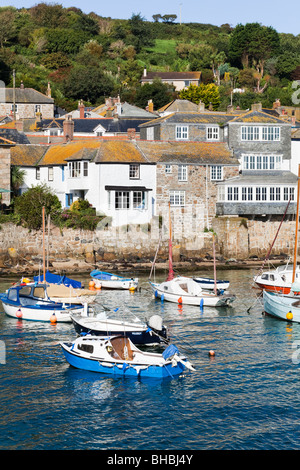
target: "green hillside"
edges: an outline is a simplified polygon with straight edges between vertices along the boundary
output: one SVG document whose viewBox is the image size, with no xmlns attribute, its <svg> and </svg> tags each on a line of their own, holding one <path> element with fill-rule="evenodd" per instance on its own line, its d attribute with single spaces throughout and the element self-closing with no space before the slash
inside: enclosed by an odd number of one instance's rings
<svg viewBox="0 0 300 470">
<path fill-rule="evenodd" d="M 223 111 L 230 102 L 233 89 L 243 89 L 243 93 L 232 94 L 233 104 L 245 109 L 254 101 L 261 101 L 264 107 L 271 107 L 276 98 L 284 105 L 294 105 L 292 97 L 295 90 L 292 86 L 294 80 L 300 78 L 295 72 L 300 63 L 300 35 L 279 34 L 273 28 L 254 23 L 232 27 L 227 24 L 218 27 L 213 25 L 196 23 L 178 24 L 175 16 L 154 16 L 153 22 L 146 21 L 137 13 L 127 20 L 104 18 L 93 13 L 85 14 L 78 8 L 64 8 L 58 4 L 39 3 L 27 9 L 0 7 L 0 79 L 8 86 L 12 86 L 12 76 L 15 69 L 16 87 L 23 81 L 25 87 L 32 87 L 45 93 L 49 81 L 56 104 L 68 110 L 76 108 L 79 99 L 83 99 L 86 104 L 95 105 L 103 103 L 106 97 L 120 95 L 121 99 L 145 107 L 149 98 L 153 99 L 156 109 L 177 96 L 174 90 L 158 82 L 142 91 L 139 81 L 145 67 L 150 71 L 201 71 L 204 84 L 214 83 L 218 88 L 219 98 L 217 108 Z"/>
</svg>

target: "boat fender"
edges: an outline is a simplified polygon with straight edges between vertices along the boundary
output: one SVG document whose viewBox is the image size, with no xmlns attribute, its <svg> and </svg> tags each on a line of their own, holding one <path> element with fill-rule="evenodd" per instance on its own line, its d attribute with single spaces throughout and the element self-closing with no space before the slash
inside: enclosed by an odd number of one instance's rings
<svg viewBox="0 0 300 470">
<path fill-rule="evenodd" d="M 18 318 L 22 318 L 22 314 L 23 316 L 21 309 L 19 308 L 16 313 L 16 317 Z"/>
<path fill-rule="evenodd" d="M 293 319 L 293 315 L 291 311 L 289 311 L 286 315 L 287 320 L 292 320 Z"/>
<path fill-rule="evenodd" d="M 164 300 L 164 294 L 162 294 L 161 297 L 161 302 L 165 301 Z"/>
<path fill-rule="evenodd" d="M 200 305 L 200 309 L 203 310 L 204 303 L 204 299 L 202 298 L 201 297 Z"/>
<path fill-rule="evenodd" d="M 158 293 L 156 289 L 154 294 L 156 299 L 157 296 L 158 298 Z"/>
<path fill-rule="evenodd" d="M 181 304 L 182 304 L 182 297 L 179 297 L 178 299 L 178 303 Z"/>
</svg>

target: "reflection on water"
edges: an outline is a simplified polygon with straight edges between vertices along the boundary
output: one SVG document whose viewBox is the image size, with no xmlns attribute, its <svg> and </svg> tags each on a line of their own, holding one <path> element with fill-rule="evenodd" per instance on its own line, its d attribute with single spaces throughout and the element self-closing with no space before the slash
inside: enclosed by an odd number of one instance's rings
<svg viewBox="0 0 300 470">
<path fill-rule="evenodd" d="M 213 449 L 283 449 L 298 448 L 299 436 L 297 423 L 300 415 L 299 378 L 299 366 L 292 361 L 295 343 L 300 340 L 300 325 L 277 320 L 264 315 L 261 306 L 251 285 L 254 272 L 250 270 L 222 270 L 222 278 L 231 280 L 230 290 L 237 296 L 233 306 L 225 308 L 205 308 L 202 312 L 199 307 L 173 304 L 154 299 L 146 278 L 142 278 L 141 292 L 99 291 L 95 309 L 117 309 L 121 317 L 131 313 L 143 320 L 159 313 L 170 330 L 171 339 L 196 367 L 196 371 L 173 380 L 156 381 L 116 378 L 73 369 L 66 362 L 58 342 L 74 339 L 75 333 L 72 324 L 50 324 L 12 319 L 0 312 L 0 338 L 6 346 L 6 364 L 0 364 L 0 417 L 1 449 L 101 449 L 164 450 L 181 449 L 190 450 Z M 10 280 L 0 280 L 0 292 L 4 291 L 11 284 Z M 213 358 L 209 356 L 210 349 L 216 353 Z"/>
</svg>

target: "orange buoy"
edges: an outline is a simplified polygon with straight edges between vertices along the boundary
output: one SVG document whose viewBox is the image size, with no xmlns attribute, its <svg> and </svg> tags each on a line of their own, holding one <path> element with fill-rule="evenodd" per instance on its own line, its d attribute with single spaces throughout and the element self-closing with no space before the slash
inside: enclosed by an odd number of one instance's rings
<svg viewBox="0 0 300 470">
<path fill-rule="evenodd" d="M 182 297 L 179 297 L 178 299 L 178 303 L 181 304 L 182 304 Z"/>
<path fill-rule="evenodd" d="M 95 287 L 95 283 L 92 279 L 89 283 L 89 287 Z"/>
<path fill-rule="evenodd" d="M 22 313 L 21 309 L 18 309 L 16 313 L 16 317 L 18 318 L 22 318 Z"/>
<path fill-rule="evenodd" d="M 212 350 L 210 350 L 208 354 L 209 354 L 210 357 L 214 357 L 215 356 L 215 352 Z"/>
<path fill-rule="evenodd" d="M 53 313 L 50 318 L 50 322 L 53 324 L 57 322 L 57 319 L 55 313 Z"/>
</svg>

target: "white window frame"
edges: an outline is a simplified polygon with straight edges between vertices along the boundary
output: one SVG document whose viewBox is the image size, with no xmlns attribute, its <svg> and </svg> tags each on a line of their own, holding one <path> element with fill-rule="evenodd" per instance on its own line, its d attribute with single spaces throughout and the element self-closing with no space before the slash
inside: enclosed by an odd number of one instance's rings
<svg viewBox="0 0 300 470">
<path fill-rule="evenodd" d="M 115 209 L 118 210 L 126 210 L 130 209 L 130 192 L 128 191 L 115 191 Z"/>
<path fill-rule="evenodd" d="M 172 166 L 170 164 L 166 164 L 165 169 L 165 173 L 167 174 L 171 174 L 172 172 Z"/>
<path fill-rule="evenodd" d="M 183 190 L 171 190 L 169 191 L 169 195 L 170 205 L 173 206 L 184 206 L 185 204 L 185 191 Z"/>
<path fill-rule="evenodd" d="M 150 126 L 152 127 L 147 127 L 146 130 L 146 140 L 154 140 L 154 126 Z"/>
<path fill-rule="evenodd" d="M 145 191 L 132 191 L 132 208 L 135 209 L 142 210 L 146 210 L 147 208 L 147 192 Z"/>
<path fill-rule="evenodd" d="M 220 165 L 214 165 L 210 166 L 210 177 L 211 181 L 219 181 L 223 180 L 223 167 Z"/>
<path fill-rule="evenodd" d="M 187 181 L 188 177 L 187 166 L 188 165 L 180 164 L 178 166 L 178 181 L 185 182 L 183 181 Z"/>
<path fill-rule="evenodd" d="M 83 177 L 88 177 L 88 162 L 86 161 L 81 162 L 83 163 Z"/>
<path fill-rule="evenodd" d="M 129 179 L 140 179 L 140 164 L 130 164 L 129 167 Z"/>
<path fill-rule="evenodd" d="M 48 181 L 53 181 L 54 179 L 54 167 L 52 166 L 50 167 L 48 167 Z"/>
<path fill-rule="evenodd" d="M 281 130 L 279 126 L 247 126 L 243 125 L 245 126 L 241 126 L 241 141 L 260 141 L 265 142 L 280 141 Z"/>
<path fill-rule="evenodd" d="M 188 140 L 188 133 L 189 135 L 188 129 L 189 131 L 188 126 L 176 126 L 176 140 Z"/>
<path fill-rule="evenodd" d="M 285 202 L 291 199 L 291 201 L 295 201 L 296 194 L 296 190 L 294 186 L 270 186 L 266 185 L 256 186 L 231 186 L 218 186 L 218 202 L 254 202 L 252 203 L 269 202 L 273 203 L 280 202 Z"/>
<path fill-rule="evenodd" d="M 40 167 L 36 167 L 36 180 L 40 180 L 40 175 L 41 177 L 40 172 Z"/>
<path fill-rule="evenodd" d="M 263 154 L 242 154 L 242 166 L 243 170 L 281 170 L 282 166 L 282 155 L 278 155 L 270 154 L 271 155 Z"/>
<path fill-rule="evenodd" d="M 209 126 L 211 127 L 207 127 L 206 132 L 206 139 L 209 140 L 218 141 L 219 139 L 219 127 L 217 126 Z"/>
<path fill-rule="evenodd" d="M 81 177 L 81 162 L 79 161 L 70 161 L 72 162 L 68 162 L 68 168 L 69 178 L 77 178 Z"/>
</svg>

